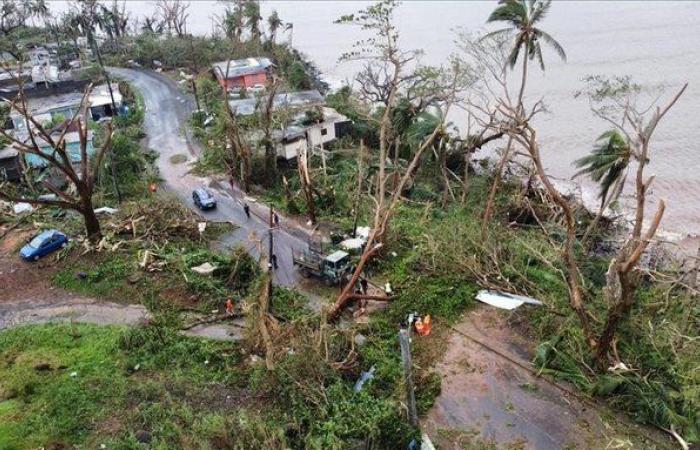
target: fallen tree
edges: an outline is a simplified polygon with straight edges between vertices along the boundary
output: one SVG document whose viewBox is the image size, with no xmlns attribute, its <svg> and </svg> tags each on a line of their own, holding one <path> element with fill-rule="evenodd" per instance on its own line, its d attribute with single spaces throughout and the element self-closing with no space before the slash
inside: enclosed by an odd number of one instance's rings
<svg viewBox="0 0 700 450">
<path fill-rule="evenodd" d="M 83 216 L 87 237 L 93 242 L 97 242 L 101 237 L 101 228 L 92 204 L 92 199 L 100 170 L 106 154 L 111 151 L 112 135 L 112 124 L 107 124 L 103 141 L 92 157 L 88 153 L 88 137 L 87 116 L 88 98 L 92 85 L 85 91 L 80 104 L 72 118 L 60 127 L 62 131 L 48 130 L 34 118 L 27 105 L 22 88 L 13 100 L 4 99 L 24 120 L 27 136 L 23 137 L 11 133 L 4 129 L 0 129 L 0 135 L 9 140 L 22 158 L 27 155 L 34 155 L 48 165 L 48 170 L 57 170 L 68 182 L 68 188 L 61 189 L 48 181 L 43 181 L 42 186 L 56 196 L 56 199 L 42 198 L 21 194 L 15 186 L 11 186 L 9 182 L 0 183 L 0 199 L 13 202 L 24 202 L 36 205 L 45 205 L 74 210 Z M 72 129 L 77 129 L 79 140 L 79 161 L 74 161 L 66 146 L 66 133 Z"/>
</svg>

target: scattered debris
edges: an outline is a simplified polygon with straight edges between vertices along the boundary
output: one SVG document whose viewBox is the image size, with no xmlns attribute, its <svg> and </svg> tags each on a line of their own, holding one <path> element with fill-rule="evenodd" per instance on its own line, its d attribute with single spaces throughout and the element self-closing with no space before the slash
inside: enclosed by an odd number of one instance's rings
<svg viewBox="0 0 700 450">
<path fill-rule="evenodd" d="M 375 367 L 374 365 L 367 371 L 361 373 L 360 378 L 356 382 L 353 389 L 356 394 L 362 390 L 364 384 L 368 381 L 374 378 Z"/>
<path fill-rule="evenodd" d="M 633 370 L 632 368 L 628 367 L 625 363 L 621 362 L 618 362 L 612 366 L 608 367 L 608 372 L 619 373 L 625 372 L 629 372 Z"/>
<path fill-rule="evenodd" d="M 166 261 L 159 261 L 155 259 L 159 256 L 149 250 L 138 251 L 139 266 L 148 272 L 152 272 L 161 271 L 165 266 L 167 264 Z"/>
<path fill-rule="evenodd" d="M 349 251 L 354 250 L 361 250 L 364 245 L 366 241 L 360 238 L 351 238 L 342 241 L 338 244 L 344 249 Z"/>
<path fill-rule="evenodd" d="M 56 194 L 51 193 L 49 194 L 43 194 L 38 196 L 37 198 L 40 200 L 57 200 L 58 198 Z"/>
<path fill-rule="evenodd" d="M 366 242 L 369 236 L 370 232 L 370 227 L 366 226 L 361 226 L 363 227 L 357 227 L 356 230 L 356 237 L 362 239 Z"/>
<path fill-rule="evenodd" d="M 20 202 L 13 204 L 13 211 L 14 213 L 19 215 L 20 214 L 32 212 L 34 209 L 32 205 L 28 203 Z"/>
<path fill-rule="evenodd" d="M 517 308 L 526 303 L 536 305 L 542 305 L 542 302 L 539 301 L 532 298 L 518 295 L 505 293 L 497 291 L 483 290 L 478 292 L 476 299 L 482 302 L 501 309 L 512 310 Z"/>
<path fill-rule="evenodd" d="M 78 373 L 74 371 L 75 372 L 71 372 L 70 375 L 71 378 L 74 378 L 78 376 Z"/>
<path fill-rule="evenodd" d="M 362 334 L 359 333 L 355 335 L 353 339 L 354 342 L 357 347 L 361 347 L 364 346 L 367 340 L 366 336 L 365 336 Z"/>
<path fill-rule="evenodd" d="M 191 270 L 196 273 L 202 275 L 208 276 L 213 274 L 213 273 L 217 268 L 217 267 L 208 262 L 206 262 L 198 266 L 191 267 Z"/>
<path fill-rule="evenodd" d="M 117 211 L 118 213 L 118 209 L 113 208 L 109 207 L 101 207 L 96 209 L 93 211 L 97 214 L 107 214 L 111 215 L 116 213 Z"/>
</svg>

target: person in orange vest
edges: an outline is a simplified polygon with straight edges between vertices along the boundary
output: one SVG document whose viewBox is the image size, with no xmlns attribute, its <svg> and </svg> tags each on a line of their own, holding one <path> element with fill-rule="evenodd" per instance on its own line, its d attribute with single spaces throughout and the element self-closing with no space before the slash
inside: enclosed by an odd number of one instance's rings
<svg viewBox="0 0 700 450">
<path fill-rule="evenodd" d="M 424 318 L 419 318 L 415 321 L 414 325 L 416 332 L 419 336 L 426 336 L 430 334 L 431 328 L 431 319 L 430 315 L 426 315 Z"/>
<path fill-rule="evenodd" d="M 233 314 L 233 303 L 231 298 L 228 298 L 226 302 L 226 314 L 230 316 L 234 315 Z"/>
</svg>

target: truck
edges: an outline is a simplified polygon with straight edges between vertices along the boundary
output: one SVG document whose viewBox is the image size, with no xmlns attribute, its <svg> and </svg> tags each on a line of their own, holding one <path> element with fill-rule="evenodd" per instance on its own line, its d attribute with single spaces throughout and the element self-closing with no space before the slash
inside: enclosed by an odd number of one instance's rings
<svg viewBox="0 0 700 450">
<path fill-rule="evenodd" d="M 299 267 L 301 274 L 306 278 L 313 276 L 322 279 L 324 283 L 330 286 L 339 284 L 349 277 L 351 267 L 349 253 L 339 250 L 325 256 L 321 253 L 316 251 L 307 251 L 297 254 L 293 254 L 293 264 Z"/>
</svg>

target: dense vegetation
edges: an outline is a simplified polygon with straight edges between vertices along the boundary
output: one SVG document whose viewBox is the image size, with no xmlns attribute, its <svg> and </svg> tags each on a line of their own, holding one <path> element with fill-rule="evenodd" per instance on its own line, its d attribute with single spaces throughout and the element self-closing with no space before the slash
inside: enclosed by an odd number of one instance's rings
<svg viewBox="0 0 700 450">
<path fill-rule="evenodd" d="M 370 63 L 358 77 L 363 89 L 347 87 L 327 97 L 328 104 L 354 121 L 351 134 L 333 145 L 323 161 L 316 153 L 303 162 L 312 186 L 298 166 L 270 163 L 266 138 L 241 143 L 241 135 L 284 122 L 283 113 L 233 118 L 223 101 L 226 95 L 205 71 L 213 61 L 253 55 L 270 56 L 276 63 L 282 88 L 303 89 L 318 85 L 313 67 L 290 46 L 275 41 L 280 17 L 270 17 L 268 38 L 263 38 L 254 2 L 237 2 L 226 10 L 220 35 L 204 38 L 185 33 L 180 2 L 161 2 L 162 21 L 148 20 L 138 33 L 124 33 L 119 21 L 97 24 L 66 17 L 67 28 L 50 32 L 88 34 L 98 27 L 108 35 L 99 47 L 107 64 L 138 65 L 192 74 L 203 112 L 192 115 L 192 126 L 204 149 L 195 171 L 228 178 L 239 171 L 237 165 L 250 149 L 250 191 L 289 215 L 315 215 L 323 230 L 350 233 L 356 223 L 382 228 L 360 258 L 365 273 L 396 291 L 387 308 L 373 313 L 367 323 L 334 326 L 326 315 L 309 311 L 304 294 L 276 287 L 269 293 L 270 311 L 258 311 L 269 278 L 241 249 L 222 249 L 215 240 L 230 228 L 210 225 L 200 234 L 195 216 L 172 198 L 148 189 L 158 178 L 153 155 L 141 148 L 143 110 L 139 95 L 123 84 L 121 88 L 132 106 L 128 115 L 116 119 L 111 156 L 102 169 L 93 203 L 116 206 L 117 188 L 124 197 L 118 213 L 103 220 L 102 240 L 83 253 L 77 242 L 60 254 L 53 282 L 62 288 L 105 299 L 126 299 L 146 305 L 153 316 L 148 324 L 130 329 L 81 325 L 31 326 L 0 333 L 0 447 L 73 446 L 137 449 L 144 440 L 154 448 L 352 448 L 369 442 L 377 448 L 403 448 L 419 434 L 405 420 L 403 375 L 395 332 L 411 311 L 432 315 L 437 333 L 415 343 L 415 379 L 419 413 L 426 413 L 440 391 L 440 378 L 432 371 L 448 326 L 473 306 L 475 293 L 485 287 L 531 295 L 546 305 L 509 315 L 512 323 L 524 324 L 537 347 L 534 361 L 540 371 L 570 382 L 587 395 L 599 397 L 643 423 L 678 431 L 688 441 L 697 442 L 700 425 L 697 300 L 673 261 L 633 266 L 633 300 L 602 357 L 591 342 L 600 342 L 616 298 L 610 287 L 610 267 L 627 243 L 608 244 L 627 232 L 584 210 L 575 201 L 547 190 L 547 176 L 530 168 L 513 177 L 502 176 L 517 167 L 511 153 L 519 145 L 536 167 L 542 160 L 523 100 L 529 62 L 543 63 L 542 42 L 564 57 L 563 48 L 539 26 L 550 3 L 506 1 L 488 19 L 514 27 L 476 41 L 462 42 L 469 56 L 448 68 L 410 67 L 415 54 L 398 48 L 398 34 L 391 21 L 395 3 L 387 0 L 339 21 L 377 33 L 352 51 L 382 50 L 373 62 L 388 68 L 383 79 Z M 460 136 L 446 113 L 465 89 L 486 89 L 482 75 L 492 55 L 504 75 L 523 62 L 518 103 L 496 98 L 503 110 L 489 111 L 488 123 L 479 135 Z M 578 162 L 583 172 L 602 182 L 602 204 L 612 202 L 626 167 L 645 167 L 646 153 L 635 154 L 632 140 L 608 133 L 597 141 L 591 156 Z M 221 310 L 227 297 L 236 297 L 238 314 L 246 317 L 245 339 L 235 343 L 219 343 L 180 335 L 190 317 Z M 83 228 L 75 213 L 44 207 L 38 217 L 77 236 Z M 479 148 L 504 137 L 498 165 L 470 160 Z M 601 99 L 635 92 L 628 80 L 595 93 Z M 192 274 L 190 267 L 209 261 L 218 267 L 211 277 Z M 353 392 L 354 381 L 372 366 L 376 376 L 359 392 Z M 266 342 L 257 331 L 263 323 L 271 333 Z M 624 362 L 627 370 L 606 370 L 613 362 Z M 585 308 L 575 305 L 575 291 L 585 299 Z M 120 177 L 112 180 L 112 163 Z M 84 17 L 98 17 L 88 8 Z"/>
</svg>

